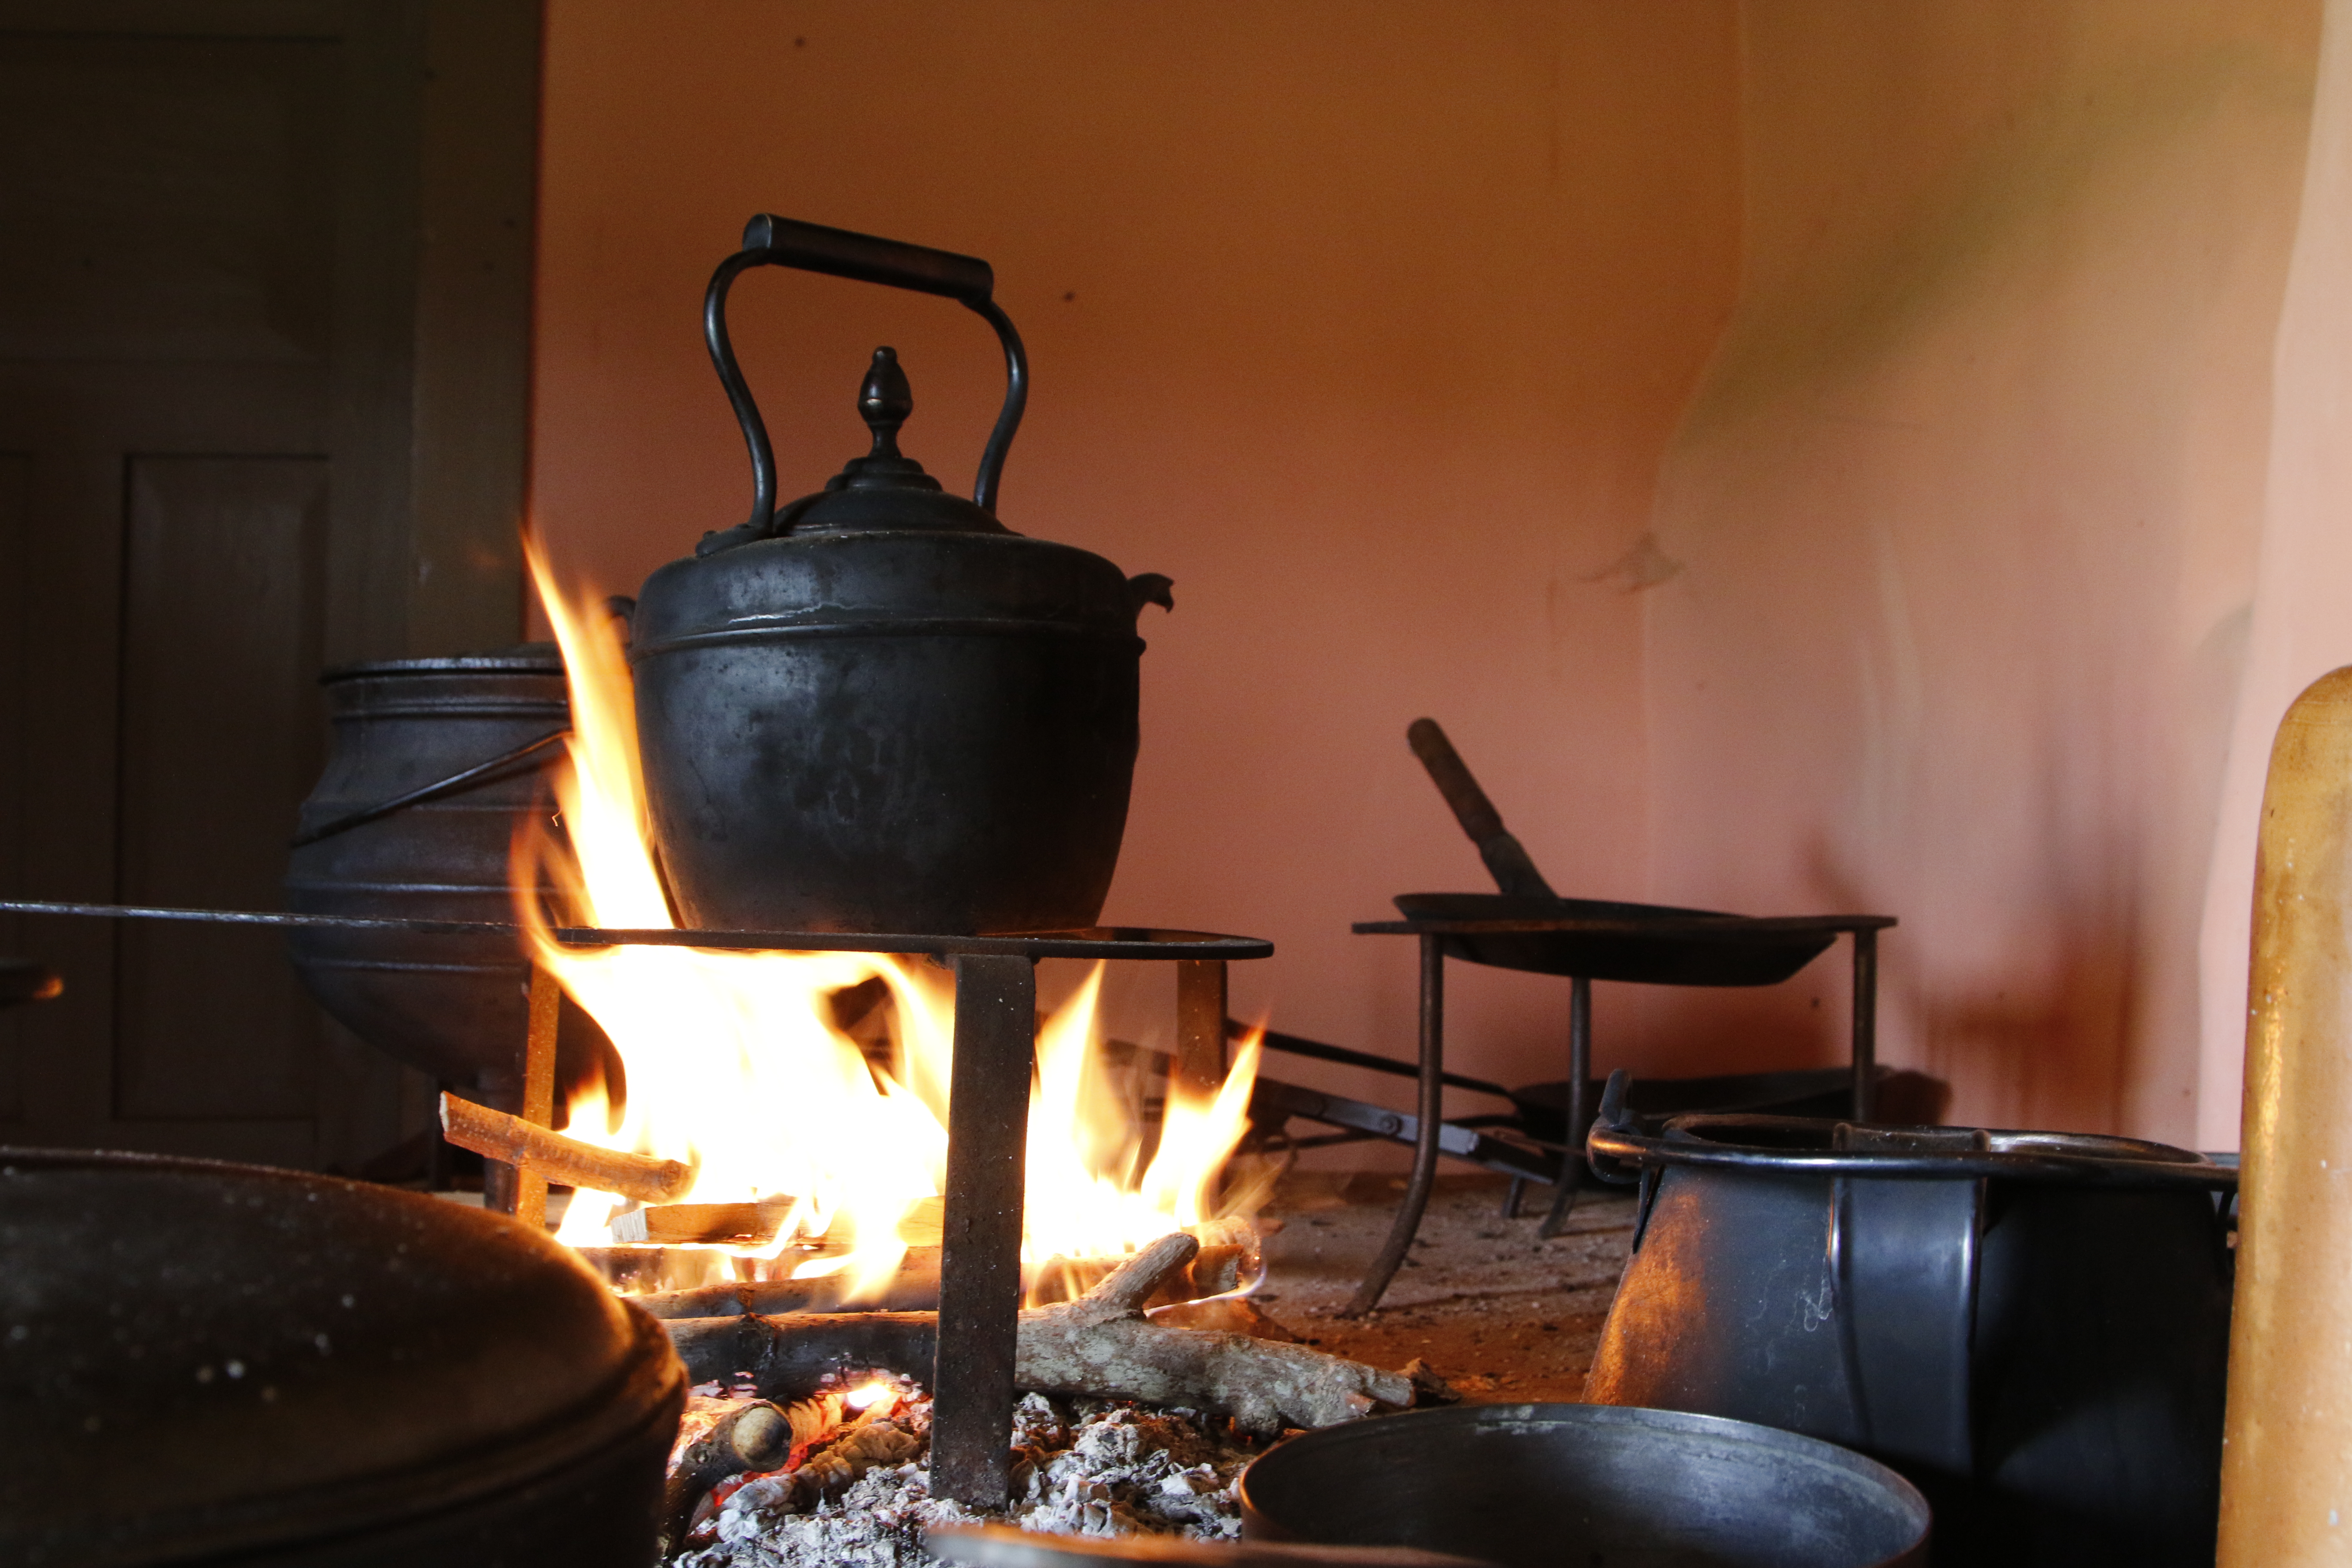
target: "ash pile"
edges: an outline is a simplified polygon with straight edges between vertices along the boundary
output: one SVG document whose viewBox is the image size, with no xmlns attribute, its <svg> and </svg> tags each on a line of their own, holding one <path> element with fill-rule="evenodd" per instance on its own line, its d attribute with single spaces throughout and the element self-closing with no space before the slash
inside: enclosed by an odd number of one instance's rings
<svg viewBox="0 0 2352 1568">
<path fill-rule="evenodd" d="M 913 1380 L 887 1373 L 782 1408 L 756 1398 L 745 1388 L 698 1387 L 673 1468 L 672 1503 L 687 1503 L 673 1563 L 682 1568 L 926 1568 L 936 1562 L 920 1546 L 925 1528 L 983 1519 L 1041 1531 L 1096 1536 L 1170 1535 L 1202 1540 L 1234 1540 L 1240 1529 L 1236 1483 L 1243 1468 L 1268 1446 L 1218 1415 L 1114 1400 L 1025 1394 L 1014 1413 L 1012 1504 L 1003 1513 L 979 1513 L 929 1493 L 927 1468 L 930 1400 Z M 770 1470 L 738 1473 L 705 1488 L 697 1478 L 697 1461 L 717 1447 L 741 1446 L 749 1439 L 790 1445 L 784 1463 Z"/>
</svg>

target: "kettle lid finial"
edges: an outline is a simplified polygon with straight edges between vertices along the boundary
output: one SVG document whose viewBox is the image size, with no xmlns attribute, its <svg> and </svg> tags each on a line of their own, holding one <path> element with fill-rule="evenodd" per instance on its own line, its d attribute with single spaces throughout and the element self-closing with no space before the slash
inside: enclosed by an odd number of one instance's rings
<svg viewBox="0 0 2352 1568">
<path fill-rule="evenodd" d="M 902 454 L 898 444 L 898 430 L 913 410 L 910 383 L 892 347 L 877 347 L 858 394 L 857 409 L 873 436 L 870 453 L 851 460 L 826 484 L 825 491 L 887 489 L 940 490 L 941 487 L 917 461 Z"/>
<path fill-rule="evenodd" d="M 875 350 L 872 363 L 860 392 L 857 409 L 872 433 L 873 444 L 869 458 L 901 458 L 897 441 L 898 432 L 913 409 L 910 383 L 898 361 L 895 349 L 885 345 Z"/>
</svg>

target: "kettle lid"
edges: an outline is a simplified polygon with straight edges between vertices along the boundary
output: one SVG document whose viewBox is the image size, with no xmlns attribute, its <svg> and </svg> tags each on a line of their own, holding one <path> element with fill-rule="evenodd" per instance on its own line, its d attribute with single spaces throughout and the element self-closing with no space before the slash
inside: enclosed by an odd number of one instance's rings
<svg viewBox="0 0 2352 1568">
<path fill-rule="evenodd" d="M 992 513 L 971 500 L 950 493 L 917 461 L 900 451 L 897 435 L 914 407 L 910 384 L 893 347 L 877 348 L 856 404 L 871 435 L 871 450 L 852 459 L 818 491 L 777 509 L 771 529 L 760 536 L 888 530 L 1011 533 Z M 697 552 L 704 555 L 746 541 L 747 526 L 707 534 Z"/>
</svg>

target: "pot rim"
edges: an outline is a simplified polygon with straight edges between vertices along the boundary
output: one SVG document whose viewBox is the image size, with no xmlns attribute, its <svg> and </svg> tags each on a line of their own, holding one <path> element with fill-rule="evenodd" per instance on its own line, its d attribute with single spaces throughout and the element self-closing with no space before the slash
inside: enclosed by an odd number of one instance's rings
<svg viewBox="0 0 2352 1568">
<path fill-rule="evenodd" d="M 1990 1129 L 1879 1129 L 1828 1119 L 1748 1113 L 1691 1113 L 1670 1119 L 1657 1136 L 1643 1135 L 1605 1106 L 1586 1143 L 1590 1158 L 1649 1172 L 1669 1166 L 1758 1173 L 1929 1179 L 1998 1179 L 2111 1187 L 2235 1189 L 2240 1173 L 2197 1152 L 2151 1142 L 2103 1134 Z M 1841 1131 L 1878 1140 L 1878 1147 L 1834 1147 Z M 1942 1147 L 1924 1147 L 1925 1136 L 1898 1143 L 1905 1132 L 1941 1135 Z M 1830 1145 L 1805 1147 L 1800 1139 Z"/>
<path fill-rule="evenodd" d="M 1285 1441 L 1250 1463 L 1237 1483 L 1245 1539 L 1274 1540 L 1301 1539 L 1257 1505 L 1251 1489 L 1252 1478 L 1300 1462 L 1298 1457 L 1382 1439 L 1402 1422 L 1425 1428 L 1423 1445 L 1448 1443 L 1461 1428 L 1562 1427 L 1596 1428 L 1628 1426 L 1679 1434 L 1696 1443 L 1753 1446 L 1797 1457 L 1879 1486 L 1910 1518 L 1914 1531 L 1897 1550 L 1877 1560 L 1873 1568 L 1916 1563 L 1932 1528 L 1932 1510 L 1923 1493 L 1898 1471 L 1864 1454 L 1818 1437 L 1739 1419 L 1643 1406 L 1559 1403 L 1526 1403 L 1414 1410 L 1320 1428 Z"/>
</svg>

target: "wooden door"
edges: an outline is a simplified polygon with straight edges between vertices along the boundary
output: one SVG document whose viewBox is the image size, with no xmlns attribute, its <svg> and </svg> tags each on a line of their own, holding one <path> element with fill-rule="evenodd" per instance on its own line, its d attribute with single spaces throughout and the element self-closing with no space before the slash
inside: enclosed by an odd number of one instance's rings
<svg viewBox="0 0 2352 1568">
<path fill-rule="evenodd" d="M 276 909 L 291 821 L 322 757 L 321 665 L 511 642 L 520 621 L 514 535 L 522 494 L 537 0 L 0 0 L 0 891 L 36 899 Z M 147 1149 L 352 1169 L 422 1115 L 425 1086 L 330 1023 L 296 986 L 278 938 L 247 929 L 20 918 L 0 921 L 0 946 L 62 970 L 63 998 L 0 1016 L 0 1142 Z"/>
</svg>

